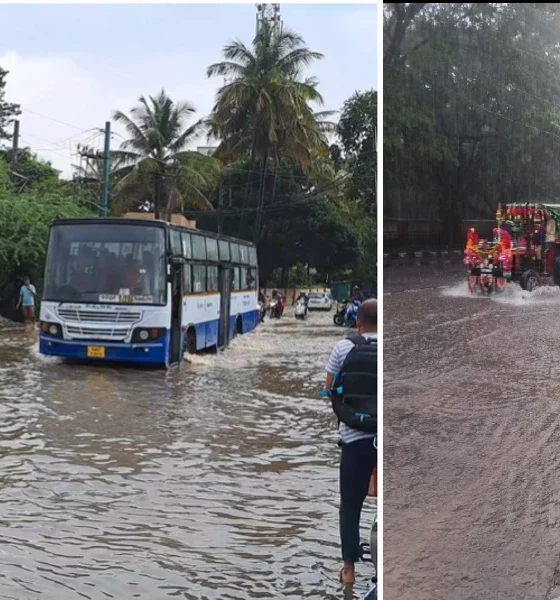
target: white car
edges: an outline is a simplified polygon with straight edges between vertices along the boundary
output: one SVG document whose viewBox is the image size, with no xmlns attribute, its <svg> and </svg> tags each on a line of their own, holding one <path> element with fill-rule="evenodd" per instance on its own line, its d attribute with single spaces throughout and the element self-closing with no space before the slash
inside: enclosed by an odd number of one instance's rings
<svg viewBox="0 0 560 600">
<path fill-rule="evenodd" d="M 327 292 L 323 293 L 310 293 L 309 295 L 308 310 L 322 310 L 329 311 L 333 308 L 334 301 L 331 294 Z"/>
</svg>

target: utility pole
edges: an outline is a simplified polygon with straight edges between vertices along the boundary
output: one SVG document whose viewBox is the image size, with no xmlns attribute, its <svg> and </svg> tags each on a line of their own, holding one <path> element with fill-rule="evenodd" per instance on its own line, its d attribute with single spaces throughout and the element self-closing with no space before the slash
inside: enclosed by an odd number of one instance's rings
<svg viewBox="0 0 560 600">
<path fill-rule="evenodd" d="M 14 160 L 16 156 L 19 148 L 20 126 L 20 121 L 16 119 L 15 121 L 14 119 L 14 127 L 12 145 L 12 149 L 14 158 Z"/>
<path fill-rule="evenodd" d="M 223 180 L 220 186 L 219 192 L 218 209 L 218 235 L 222 235 L 222 225 L 223 217 L 221 213 L 222 213 L 224 202 L 223 203 L 225 189 L 224 191 L 224 189 Z"/>
<path fill-rule="evenodd" d="M 104 151 L 95 150 L 87 146 L 82 146 L 78 143 L 77 150 L 80 157 L 97 161 L 102 160 L 103 162 L 102 199 L 101 216 L 106 217 L 108 216 L 109 208 L 109 193 L 110 171 L 110 145 L 111 129 L 110 122 L 106 122 L 104 133 L 105 137 L 104 144 Z"/>
<path fill-rule="evenodd" d="M 105 122 L 105 134 L 104 153 L 103 158 L 104 162 L 103 181 L 103 216 L 108 217 L 109 199 L 109 188 L 110 166 L 110 149 L 111 127 L 110 121 Z"/>
</svg>

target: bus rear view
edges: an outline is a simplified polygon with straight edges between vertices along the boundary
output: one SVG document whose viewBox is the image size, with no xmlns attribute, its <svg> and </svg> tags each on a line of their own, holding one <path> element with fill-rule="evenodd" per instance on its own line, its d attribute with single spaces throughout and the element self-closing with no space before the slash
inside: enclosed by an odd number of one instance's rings
<svg viewBox="0 0 560 600">
<path fill-rule="evenodd" d="M 78 219 L 58 221 L 51 227 L 45 275 L 45 283 L 40 315 L 40 353 L 74 359 L 97 359 L 158 364 L 168 364 L 169 320 L 167 269 L 167 231 L 164 224 L 112 219 Z"/>
</svg>

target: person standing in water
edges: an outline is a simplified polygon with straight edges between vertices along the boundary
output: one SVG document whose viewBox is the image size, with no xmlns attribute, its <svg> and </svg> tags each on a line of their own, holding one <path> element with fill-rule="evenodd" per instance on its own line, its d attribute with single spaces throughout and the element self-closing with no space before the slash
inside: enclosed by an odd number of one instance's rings
<svg viewBox="0 0 560 600">
<path fill-rule="evenodd" d="M 341 453 L 340 468 L 340 502 L 339 521 L 343 566 L 339 574 L 340 583 L 352 586 L 355 582 L 355 564 L 361 558 L 360 539 L 360 520 L 363 504 L 367 496 L 373 471 L 377 463 L 377 299 L 368 299 L 359 306 L 357 317 L 357 336 L 352 336 L 337 343 L 330 356 L 326 369 L 325 389 L 330 390 L 334 409 L 338 417 Z M 337 398 L 336 386 L 343 387 L 342 396 Z M 367 424 L 362 420 L 367 417 Z"/>
<path fill-rule="evenodd" d="M 30 281 L 29 277 L 25 277 L 24 282 L 21 288 L 18 302 L 16 308 L 18 311 L 21 305 L 23 309 L 24 322 L 27 324 L 35 322 L 35 299 L 37 294 L 35 286 Z"/>
</svg>

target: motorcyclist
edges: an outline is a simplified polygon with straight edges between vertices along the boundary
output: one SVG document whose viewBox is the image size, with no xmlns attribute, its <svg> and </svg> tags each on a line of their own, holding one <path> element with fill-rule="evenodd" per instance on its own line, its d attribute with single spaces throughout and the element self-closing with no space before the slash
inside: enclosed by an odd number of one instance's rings
<svg viewBox="0 0 560 600">
<path fill-rule="evenodd" d="M 276 300 L 278 304 L 279 308 L 277 310 L 279 311 L 278 316 L 280 317 L 283 313 L 284 309 L 283 296 L 277 289 L 273 289 L 272 292 L 272 301 Z"/>
<path fill-rule="evenodd" d="M 359 286 L 355 286 L 353 290 L 352 302 L 358 302 L 358 305 L 362 303 L 364 300 L 364 295 L 360 287 Z"/>
<path fill-rule="evenodd" d="M 346 318 L 347 321 L 351 321 L 354 315 L 356 314 L 357 310 L 364 300 L 364 296 L 362 290 L 357 286 L 353 288 L 353 293 L 351 301 L 347 307 Z"/>
</svg>

